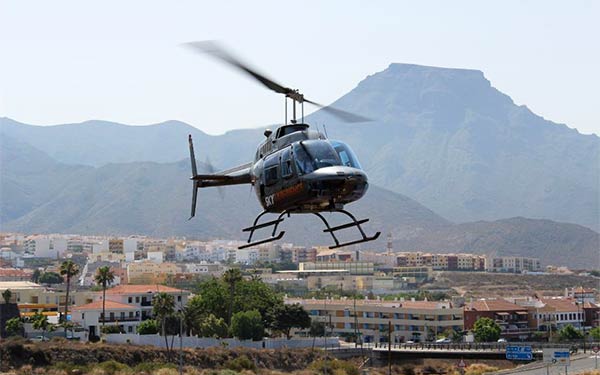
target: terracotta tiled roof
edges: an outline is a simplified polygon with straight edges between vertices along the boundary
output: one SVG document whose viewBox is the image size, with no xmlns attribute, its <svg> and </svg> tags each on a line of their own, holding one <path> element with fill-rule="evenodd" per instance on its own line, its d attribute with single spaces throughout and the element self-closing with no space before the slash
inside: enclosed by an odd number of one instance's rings
<svg viewBox="0 0 600 375">
<path fill-rule="evenodd" d="M 106 300 L 105 305 L 105 310 L 137 310 L 140 308 L 135 306 L 108 300 Z M 80 306 L 74 307 L 73 310 L 102 310 L 102 301 L 98 300 L 91 303 Z"/>
<path fill-rule="evenodd" d="M 154 293 L 165 292 L 174 293 L 187 292 L 172 287 L 160 285 L 155 285 L 152 284 L 148 285 L 120 285 L 106 290 L 106 294 L 133 294 Z"/>
<path fill-rule="evenodd" d="M 466 304 L 466 310 L 479 311 L 520 311 L 527 310 L 527 308 L 518 305 L 507 301 L 502 299 L 490 299 L 486 300 L 479 300 L 471 302 Z"/>
<path fill-rule="evenodd" d="M 33 271 L 29 270 L 25 270 L 12 268 L 0 268 L 0 276 L 11 277 L 27 277 L 32 275 Z"/>
<path fill-rule="evenodd" d="M 574 300 L 561 298 L 559 299 L 547 298 L 542 300 L 543 303 L 553 308 L 557 311 L 568 312 L 575 312 L 578 310 L 578 306 L 576 305 Z"/>
</svg>

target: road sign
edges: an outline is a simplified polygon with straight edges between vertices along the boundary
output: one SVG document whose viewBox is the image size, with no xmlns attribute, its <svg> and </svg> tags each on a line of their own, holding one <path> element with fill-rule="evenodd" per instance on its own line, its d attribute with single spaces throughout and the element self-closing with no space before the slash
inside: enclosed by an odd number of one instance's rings
<svg viewBox="0 0 600 375">
<path fill-rule="evenodd" d="M 570 365 L 570 354 L 568 350 L 563 348 L 552 348 L 548 349 L 543 349 L 543 362 L 547 364 L 553 365 L 568 366 Z"/>
<path fill-rule="evenodd" d="M 511 360 L 533 360 L 532 346 L 506 346 L 506 359 Z"/>
<path fill-rule="evenodd" d="M 593 345 L 592 350 L 594 353 L 598 353 L 600 351 L 600 347 L 598 346 L 594 346 Z"/>
</svg>

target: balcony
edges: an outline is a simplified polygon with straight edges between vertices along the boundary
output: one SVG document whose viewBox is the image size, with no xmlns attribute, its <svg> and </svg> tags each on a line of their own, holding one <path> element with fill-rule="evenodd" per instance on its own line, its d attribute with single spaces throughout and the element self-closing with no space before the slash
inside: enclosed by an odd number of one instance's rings
<svg viewBox="0 0 600 375">
<path fill-rule="evenodd" d="M 140 321 L 140 317 L 108 317 L 104 318 L 100 317 L 98 320 L 99 323 L 103 323 L 122 322 L 127 322 Z"/>
<path fill-rule="evenodd" d="M 149 307 L 152 306 L 152 301 L 142 300 L 141 305 L 141 306 L 145 307 Z"/>
</svg>

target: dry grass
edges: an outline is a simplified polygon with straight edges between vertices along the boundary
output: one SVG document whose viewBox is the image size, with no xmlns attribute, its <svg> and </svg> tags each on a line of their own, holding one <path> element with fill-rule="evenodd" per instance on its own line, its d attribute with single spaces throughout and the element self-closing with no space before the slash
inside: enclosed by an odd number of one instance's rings
<svg viewBox="0 0 600 375">
<path fill-rule="evenodd" d="M 501 297 L 519 295 L 530 295 L 534 292 L 540 292 L 546 295 L 562 295 L 564 292 L 564 288 L 582 285 L 584 288 L 596 288 L 598 282 L 596 278 L 573 275 L 541 275 L 519 274 L 508 274 L 473 272 L 440 272 L 435 281 L 427 287 L 440 288 L 452 288 L 456 290 L 462 295 L 464 291 L 468 291 L 467 297 L 480 298 L 485 297 L 496 296 Z M 505 287 L 510 284 L 510 288 Z"/>
</svg>

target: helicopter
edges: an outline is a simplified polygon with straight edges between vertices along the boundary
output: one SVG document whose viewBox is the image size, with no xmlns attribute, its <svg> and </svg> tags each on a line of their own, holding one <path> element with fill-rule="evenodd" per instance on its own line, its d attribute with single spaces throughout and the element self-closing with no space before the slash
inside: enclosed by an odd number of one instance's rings
<svg viewBox="0 0 600 375">
<path fill-rule="evenodd" d="M 263 209 L 256 217 L 252 225 L 242 230 L 249 233 L 247 242 L 237 248 L 241 249 L 279 240 L 284 236 L 285 231 L 277 232 L 280 223 L 293 214 L 312 214 L 320 218 L 326 228 L 322 231 L 330 234 L 334 242 L 330 249 L 376 240 L 380 235 L 380 231 L 368 237 L 361 226 L 370 219 L 358 219 L 343 207 L 363 197 L 368 190 L 368 179 L 356 156 L 349 146 L 341 141 L 328 139 L 327 135 L 317 130 L 312 130 L 304 120 L 304 103 L 309 103 L 347 122 L 367 122 L 368 118 L 309 100 L 297 90 L 283 86 L 253 69 L 212 40 L 184 44 L 197 52 L 207 54 L 249 75 L 271 90 L 286 97 L 285 123 L 274 131 L 267 129 L 264 133 L 265 138 L 258 146 L 252 162 L 216 173 L 198 174 L 194 152 L 192 136 L 188 138 L 192 173 L 193 188 L 190 220 L 195 216 L 198 188 L 251 184 Z M 335 232 L 349 228 L 356 228 L 360 235 L 359 239 L 341 243 Z M 351 220 L 346 224 L 331 226 L 324 216 L 324 212 L 343 214 Z M 272 228 L 270 237 L 252 241 L 256 230 Z M 276 219 L 258 223 L 265 214 L 279 214 Z M 287 117 L 288 100 L 292 101 L 292 112 L 289 124 Z M 301 122 L 297 118 L 297 105 L 301 108 Z"/>
</svg>

